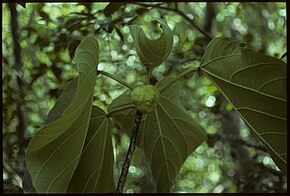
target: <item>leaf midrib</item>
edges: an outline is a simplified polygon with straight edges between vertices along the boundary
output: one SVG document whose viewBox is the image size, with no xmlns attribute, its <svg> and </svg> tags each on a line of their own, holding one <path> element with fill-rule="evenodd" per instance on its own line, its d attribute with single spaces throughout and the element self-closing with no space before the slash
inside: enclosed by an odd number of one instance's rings
<svg viewBox="0 0 290 196">
<path fill-rule="evenodd" d="M 237 111 L 242 118 L 246 123 L 259 137 L 267 146 L 280 160 L 282 160 L 283 163 L 287 165 L 287 162 L 282 158 L 281 157 L 271 146 L 271 144 L 270 146 L 266 140 L 265 142 L 265 139 L 261 136 L 260 135 L 248 122 L 243 116 L 242 114 Z M 287 155 L 287 152 L 286 153 Z"/>
<path fill-rule="evenodd" d="M 105 147 L 107 138 L 107 134 L 106 132 L 108 131 L 108 127 L 109 119 L 105 118 L 106 122 L 106 126 L 105 131 L 106 129 L 104 140 L 102 149 L 103 149 L 101 157 L 101 163 L 99 167 L 102 168 L 103 166 L 103 162 L 105 151 Z M 97 179 L 94 186 L 93 192 L 95 192 L 96 185 L 99 180 L 100 174 L 100 173 L 99 171 Z"/>
<path fill-rule="evenodd" d="M 185 138 L 180 129 L 175 122 L 173 118 L 171 118 L 171 117 L 163 107 L 161 103 L 159 103 L 160 108 L 161 108 L 166 115 L 174 125 L 175 127 L 179 132 L 182 137 L 181 137 L 183 140 L 184 144 L 186 144 L 186 140 L 185 139 Z M 179 153 L 176 153 L 179 155 L 180 163 L 181 165 L 183 161 L 182 162 L 182 158 L 181 158 Z M 189 153 L 188 152 L 187 144 L 186 146 L 187 152 L 185 153 Z"/>
<path fill-rule="evenodd" d="M 164 163 L 166 164 L 166 168 L 167 172 L 166 171 L 168 182 L 170 181 L 169 172 L 168 163 L 167 163 L 168 161 L 166 153 L 166 149 L 165 148 L 163 139 L 163 135 L 159 119 L 159 116 L 157 110 L 153 111 L 155 112 L 155 117 L 157 122 L 159 133 L 161 137 L 160 137 L 162 148 L 163 153 L 165 158 Z M 158 142 L 158 139 L 157 140 Z"/>
<path fill-rule="evenodd" d="M 243 120 L 255 133 L 263 142 L 263 143 L 267 145 L 267 146 L 279 159 L 283 161 L 283 163 L 287 164 L 287 161 L 286 163 L 282 157 L 281 159 L 281 156 L 274 150 L 273 149 L 268 143 L 268 142 L 264 140 L 264 138 L 260 136 L 260 135 L 256 130 L 255 128 L 251 126 L 249 122 L 245 119 L 243 115 L 239 112 L 235 106 L 231 101 L 226 95 L 223 91 L 223 90 L 219 88 L 220 92 L 222 93 L 229 103 L 231 103 L 232 106 L 239 115 Z M 211 81 L 216 85 L 214 86 L 219 86 L 212 80 Z M 205 71 L 208 73 L 210 72 Z M 226 80 L 225 82 L 227 82 Z"/>
<path fill-rule="evenodd" d="M 53 183 L 66 169 L 80 157 L 78 156 L 74 158 L 62 171 L 58 173 L 55 177 L 50 183 L 47 189 L 47 193 L 49 193 L 50 188 L 53 184 Z"/>
<path fill-rule="evenodd" d="M 87 122 L 85 123 L 79 127 L 76 131 L 63 141 L 61 145 L 57 146 L 59 147 L 55 149 L 57 150 L 53 151 L 53 152 L 42 165 L 38 171 L 35 177 L 33 184 L 35 185 L 36 182 L 39 175 L 43 168 L 52 157 L 69 139 L 80 131 L 82 127 L 87 125 L 89 123 Z"/>
</svg>

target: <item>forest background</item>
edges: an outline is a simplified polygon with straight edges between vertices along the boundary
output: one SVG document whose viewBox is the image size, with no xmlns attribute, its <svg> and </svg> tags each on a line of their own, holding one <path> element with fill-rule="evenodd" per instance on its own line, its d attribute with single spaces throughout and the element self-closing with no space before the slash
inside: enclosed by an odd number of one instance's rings
<svg viewBox="0 0 290 196">
<path fill-rule="evenodd" d="M 25 168 L 25 152 L 30 139 L 45 122 L 48 112 L 52 107 L 68 81 L 77 75 L 72 59 L 76 48 L 84 37 L 91 34 L 97 35 L 100 46 L 99 68 L 122 78 L 130 84 L 138 83 L 141 74 L 146 71 L 138 59 L 128 27 L 132 24 L 140 25 L 149 37 L 156 38 L 160 35 L 159 29 L 151 21 L 162 17 L 172 30 L 174 35 L 174 43 L 172 52 L 166 62 L 154 70 L 152 80 L 158 80 L 168 75 L 176 75 L 184 69 L 198 65 L 206 47 L 210 40 L 215 37 L 225 36 L 239 39 L 247 42 L 249 46 L 260 52 L 279 58 L 286 52 L 286 3 L 262 2 L 263 3 L 248 2 L 208 3 L 204 2 L 136 3 L 125 3 L 113 4 L 104 3 L 50 3 L 2 4 L 2 71 L 3 160 L 3 187 L 5 193 L 22 193 L 22 179 Z M 248 128 L 232 109 L 214 85 L 204 76 L 195 74 L 182 81 L 181 98 L 183 104 L 197 122 L 203 126 L 209 138 L 189 156 L 180 171 L 173 188 L 173 192 L 287 192 L 287 177 L 281 173 L 264 148 L 251 133 Z M 150 192 L 153 183 L 141 153 L 137 150 L 134 155 L 124 192 Z M 125 90 L 123 86 L 101 75 L 96 82 L 94 105 L 104 108 Z M 115 179 L 118 180 L 120 170 L 128 147 L 129 137 L 114 127 L 113 136 L 115 163 Z"/>
</svg>

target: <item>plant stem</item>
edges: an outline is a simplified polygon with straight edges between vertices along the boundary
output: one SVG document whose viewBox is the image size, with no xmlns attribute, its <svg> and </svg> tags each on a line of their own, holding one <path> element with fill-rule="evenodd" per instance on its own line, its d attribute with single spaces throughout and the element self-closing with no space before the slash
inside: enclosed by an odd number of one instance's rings
<svg viewBox="0 0 290 196">
<path fill-rule="evenodd" d="M 136 140 L 138 131 L 142 118 L 143 114 L 141 112 L 137 111 L 135 115 L 135 120 L 130 140 L 130 144 L 128 149 L 126 157 L 123 164 L 121 173 L 116 190 L 116 193 L 122 193 L 126 180 L 128 172 L 133 155 L 135 148 L 136 144 Z"/>
<path fill-rule="evenodd" d="M 194 72 L 199 70 L 199 69 L 198 67 L 194 67 L 194 68 L 189 69 L 185 71 L 180 74 L 173 80 L 161 89 L 160 92 L 161 93 L 176 82 L 180 79 L 186 75 Z"/>
<path fill-rule="evenodd" d="M 147 68 L 146 71 L 147 69 L 146 80 L 147 84 L 150 84 L 150 77 L 152 70 L 152 68 Z"/>
<path fill-rule="evenodd" d="M 101 70 L 97 70 L 97 74 L 101 74 L 106 76 L 112 79 L 125 86 L 131 90 L 135 89 L 130 85 L 124 81 L 118 78 L 117 78 L 113 75 L 107 72 Z"/>
</svg>

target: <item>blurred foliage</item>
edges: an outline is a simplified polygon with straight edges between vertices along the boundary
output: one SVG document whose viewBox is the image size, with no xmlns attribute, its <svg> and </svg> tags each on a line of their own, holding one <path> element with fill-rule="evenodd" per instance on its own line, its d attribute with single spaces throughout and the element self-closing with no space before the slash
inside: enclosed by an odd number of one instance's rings
<svg viewBox="0 0 290 196">
<path fill-rule="evenodd" d="M 174 46 L 169 58 L 160 66 L 154 69 L 151 81 L 153 83 L 167 75 L 175 75 L 190 67 L 197 66 L 209 41 L 208 37 L 199 31 L 196 26 L 202 29 L 213 37 L 227 36 L 243 40 L 259 51 L 280 58 L 286 51 L 286 3 L 229 2 L 225 3 L 184 2 L 156 3 L 121 3 L 108 6 L 109 3 L 26 3 L 24 7 L 17 5 L 19 42 L 23 67 L 17 67 L 13 50 L 13 39 L 11 31 L 11 19 L 8 4 L 2 4 L 2 44 L 3 132 L 3 176 L 4 192 L 15 193 L 22 193 L 21 179 L 24 171 L 19 166 L 22 160 L 21 148 L 25 148 L 36 130 L 44 124 L 47 115 L 67 82 L 76 76 L 76 67 L 72 60 L 74 52 L 81 39 L 90 34 L 97 35 L 100 47 L 99 68 L 122 78 L 132 85 L 144 80 L 145 68 L 141 65 L 134 48 L 128 25 L 133 24 L 141 25 L 147 35 L 152 38 L 158 38 L 159 30 L 151 21 L 157 18 L 164 18 L 174 34 Z M 198 148 L 185 162 L 176 180 L 172 192 L 287 192 L 287 177 L 280 173 L 270 157 L 244 124 L 224 101 L 220 94 L 210 81 L 202 76 L 195 74 L 184 79 L 181 97 L 184 106 L 191 114 L 207 131 L 209 139 Z M 133 158 L 124 192 L 152 192 L 154 185 L 150 172 L 141 152 L 137 150 Z M 94 104 L 104 109 L 115 98 L 125 90 L 123 86 L 101 75 L 96 81 Z M 117 182 L 129 142 L 129 138 L 116 127 L 113 131 L 113 139 L 115 159 L 115 177 Z M 17 107 L 21 109 L 25 119 L 24 125 Z M 19 93 L 21 89 L 25 93 L 24 97 Z M 21 83 L 20 89 L 16 82 Z M 231 132 L 231 126 L 236 130 Z"/>
</svg>

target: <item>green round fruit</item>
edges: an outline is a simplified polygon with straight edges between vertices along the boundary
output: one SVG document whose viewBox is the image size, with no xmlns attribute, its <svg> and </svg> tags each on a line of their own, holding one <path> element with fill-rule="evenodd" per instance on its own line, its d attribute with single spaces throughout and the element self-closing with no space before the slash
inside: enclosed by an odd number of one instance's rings
<svg viewBox="0 0 290 196">
<path fill-rule="evenodd" d="M 158 88 L 153 85 L 141 85 L 143 86 L 139 86 L 132 90 L 131 95 L 132 102 L 134 103 L 138 111 L 144 114 L 146 114 L 153 111 L 155 109 L 158 102 L 160 96 L 160 92 Z"/>
</svg>

